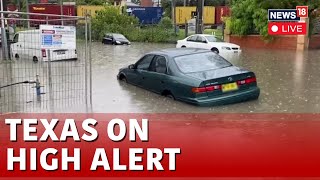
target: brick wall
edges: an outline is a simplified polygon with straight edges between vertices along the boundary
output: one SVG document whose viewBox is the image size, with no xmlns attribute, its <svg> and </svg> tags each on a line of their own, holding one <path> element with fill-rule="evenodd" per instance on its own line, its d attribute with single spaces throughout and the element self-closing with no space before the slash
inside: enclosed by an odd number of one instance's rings
<svg viewBox="0 0 320 180">
<path fill-rule="evenodd" d="M 144 7 L 153 7 L 153 1 L 151 0 L 141 0 L 140 3 L 141 6 Z"/>
<path fill-rule="evenodd" d="M 320 35 L 313 35 L 309 40 L 309 49 L 320 49 Z"/>
<path fill-rule="evenodd" d="M 252 35 L 240 37 L 241 36 L 230 35 L 230 42 L 236 44 L 240 45 L 242 49 L 245 48 L 256 48 L 275 49 L 283 49 L 296 50 L 297 48 L 297 36 L 279 36 L 275 38 L 272 42 L 268 43 L 264 42 L 259 35 Z"/>
</svg>

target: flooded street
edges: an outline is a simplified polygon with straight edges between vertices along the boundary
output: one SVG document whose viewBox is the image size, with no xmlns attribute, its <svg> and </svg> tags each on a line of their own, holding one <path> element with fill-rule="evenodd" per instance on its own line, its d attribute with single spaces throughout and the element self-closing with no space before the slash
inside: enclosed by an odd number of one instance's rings
<svg viewBox="0 0 320 180">
<path fill-rule="evenodd" d="M 164 44 L 134 43 L 130 46 L 110 46 L 99 43 L 93 43 L 92 51 L 93 65 L 93 112 L 154 112 L 163 113 L 170 112 L 185 113 L 189 112 L 196 113 L 215 112 L 219 113 L 258 112 L 320 112 L 320 81 L 318 77 L 320 76 L 320 51 L 310 51 L 302 53 L 293 51 L 244 49 L 240 57 L 235 55 L 229 56 L 228 60 L 234 64 L 251 70 L 256 73 L 258 84 L 261 89 L 261 94 L 259 100 L 229 105 L 212 107 L 198 107 L 169 99 L 156 94 L 134 86 L 118 82 L 116 78 L 119 68 L 125 67 L 136 62 L 143 54 L 149 51 L 175 47 L 175 44 Z"/>
<path fill-rule="evenodd" d="M 249 69 L 256 73 L 258 85 L 262 91 L 258 100 L 229 105 L 210 107 L 199 107 L 172 100 L 132 85 L 119 82 L 116 77 L 120 68 L 125 67 L 136 62 L 144 53 L 165 48 L 174 48 L 175 44 L 134 43 L 130 46 L 120 46 L 104 45 L 100 43 L 92 43 L 92 109 L 84 107 L 86 94 L 85 81 L 85 64 L 83 58 L 75 61 L 60 61 L 52 63 L 52 84 L 53 99 L 51 102 L 49 96 L 50 92 L 48 66 L 47 62 L 34 63 L 27 60 L 16 60 L 9 64 L 4 62 L 0 65 L 2 85 L 28 80 L 34 80 L 38 73 L 43 86 L 41 98 L 36 96 L 33 84 L 17 85 L 0 90 L 0 112 L 107 112 L 134 112 L 165 113 L 169 112 L 186 113 L 239 113 L 264 112 L 268 113 L 275 112 L 289 113 L 320 112 L 320 70 L 320 50 L 301 52 L 277 50 L 244 49 L 241 55 L 235 54 L 223 55 L 234 64 Z M 78 56 L 82 58 L 84 51 L 79 50 Z"/>
</svg>

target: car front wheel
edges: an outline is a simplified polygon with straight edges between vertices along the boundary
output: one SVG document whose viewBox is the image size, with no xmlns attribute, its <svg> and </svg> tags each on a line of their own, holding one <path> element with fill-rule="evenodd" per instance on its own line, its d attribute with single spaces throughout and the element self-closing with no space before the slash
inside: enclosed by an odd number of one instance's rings
<svg viewBox="0 0 320 180">
<path fill-rule="evenodd" d="M 219 54 L 219 50 L 216 48 L 212 48 L 211 51 L 217 54 Z"/>
<path fill-rule="evenodd" d="M 124 82 L 127 83 L 127 79 L 125 75 L 121 74 L 119 77 L 119 80 Z"/>
</svg>

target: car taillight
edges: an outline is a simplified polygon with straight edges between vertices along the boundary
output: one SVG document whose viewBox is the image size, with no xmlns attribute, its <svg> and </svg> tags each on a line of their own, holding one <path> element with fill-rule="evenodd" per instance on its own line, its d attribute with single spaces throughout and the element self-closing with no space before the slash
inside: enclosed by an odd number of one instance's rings
<svg viewBox="0 0 320 180">
<path fill-rule="evenodd" d="M 42 57 L 46 57 L 46 50 L 44 49 L 40 50 L 42 51 Z"/>
<path fill-rule="evenodd" d="M 204 87 L 199 87 L 201 88 L 198 87 L 194 87 L 196 88 L 192 88 L 192 92 L 197 93 L 206 92 L 206 88 Z"/>
<path fill-rule="evenodd" d="M 242 80 L 237 81 L 237 84 L 240 85 L 248 84 L 256 82 L 256 77 L 252 77 L 250 78 L 249 78 Z"/>
<path fill-rule="evenodd" d="M 221 88 L 221 85 L 212 85 L 214 86 L 199 87 L 192 88 L 192 92 L 196 93 L 207 92 L 218 90 L 222 89 Z"/>
<path fill-rule="evenodd" d="M 221 89 L 221 85 L 215 85 L 213 86 L 207 86 L 206 89 L 208 91 L 220 90 Z"/>
</svg>

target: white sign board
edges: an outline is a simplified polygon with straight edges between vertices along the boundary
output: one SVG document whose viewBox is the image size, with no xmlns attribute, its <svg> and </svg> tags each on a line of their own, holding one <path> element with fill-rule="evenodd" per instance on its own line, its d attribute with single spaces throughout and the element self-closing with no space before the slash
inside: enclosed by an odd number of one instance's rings
<svg viewBox="0 0 320 180">
<path fill-rule="evenodd" d="M 73 26 L 67 26 L 47 25 L 40 25 L 41 46 L 42 49 L 76 49 L 76 28 Z"/>
</svg>

